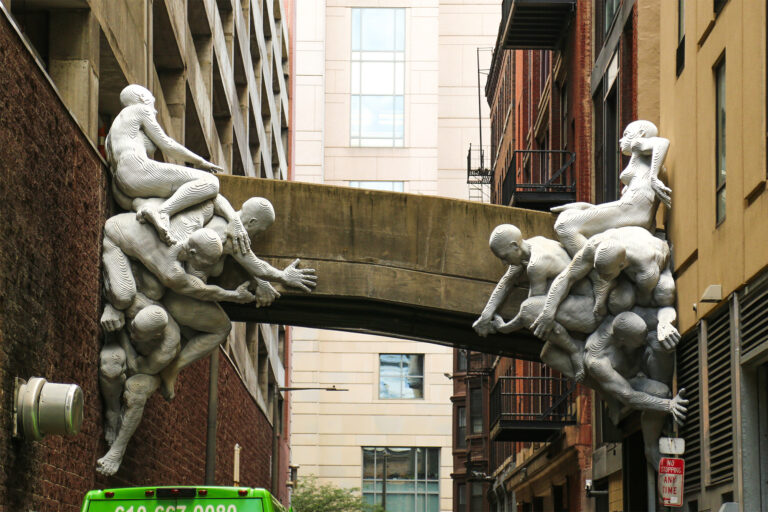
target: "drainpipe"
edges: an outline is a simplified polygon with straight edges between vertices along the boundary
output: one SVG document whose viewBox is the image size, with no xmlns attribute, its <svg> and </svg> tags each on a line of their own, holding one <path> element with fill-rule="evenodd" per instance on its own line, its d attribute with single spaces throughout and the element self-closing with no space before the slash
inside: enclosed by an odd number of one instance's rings
<svg viewBox="0 0 768 512">
<path fill-rule="evenodd" d="M 279 409 L 278 405 L 279 397 L 279 389 L 277 385 L 273 385 L 273 391 L 272 414 L 272 424 L 273 428 L 272 443 L 272 459 L 271 490 L 273 495 L 277 495 L 279 464 L 279 448 L 278 444 L 279 434 L 278 428 L 279 422 Z"/>
<path fill-rule="evenodd" d="M 207 428 L 205 479 L 205 485 L 215 485 L 216 438 L 217 426 L 218 388 L 219 360 L 218 348 L 210 356 L 209 386 Z"/>
</svg>

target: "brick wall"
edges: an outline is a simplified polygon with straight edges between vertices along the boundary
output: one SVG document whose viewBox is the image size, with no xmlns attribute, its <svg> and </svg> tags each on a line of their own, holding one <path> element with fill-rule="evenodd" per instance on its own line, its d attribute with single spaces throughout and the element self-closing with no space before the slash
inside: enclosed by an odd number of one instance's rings
<svg viewBox="0 0 768 512">
<path fill-rule="evenodd" d="M 174 404 L 167 404 L 158 396 L 152 397 L 117 477 L 105 479 L 94 471 L 96 459 L 106 452 L 96 370 L 101 341 L 98 323 L 100 312 L 100 253 L 101 229 L 110 210 L 105 167 L 98 155 L 72 119 L 6 17 L 0 12 L 0 215 L 0 437 L 0 512 L 36 511 L 77 512 L 86 490 L 111 486 L 154 484 L 197 484 L 203 482 L 208 388 L 208 360 L 191 365 L 181 376 Z M 241 456 L 242 484 L 270 487 L 271 426 L 245 389 L 228 360 L 220 353 L 220 388 L 217 476 L 221 484 L 231 483 L 232 447 L 236 441 L 244 447 Z M 11 417 L 14 378 L 42 376 L 53 382 L 77 383 L 82 387 L 86 401 L 82 432 L 73 438 L 51 437 L 35 443 L 11 439 Z"/>
</svg>

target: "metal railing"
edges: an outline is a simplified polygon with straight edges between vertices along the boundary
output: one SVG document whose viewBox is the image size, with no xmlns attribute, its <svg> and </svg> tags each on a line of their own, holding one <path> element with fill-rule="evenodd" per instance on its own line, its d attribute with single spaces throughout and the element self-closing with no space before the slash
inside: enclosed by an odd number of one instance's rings
<svg viewBox="0 0 768 512">
<path fill-rule="evenodd" d="M 491 163 L 486 161 L 487 149 L 481 146 L 474 147 L 470 144 L 467 155 L 467 184 L 488 184 L 492 183 L 493 177 L 493 170 L 485 165 Z"/>
<path fill-rule="evenodd" d="M 502 204 L 507 205 L 512 204 L 515 194 L 521 192 L 558 193 L 575 193 L 575 178 L 573 164 L 577 155 L 573 152 L 562 150 L 516 150 L 513 154 L 502 185 Z"/>
<path fill-rule="evenodd" d="M 554 422 L 575 423 L 575 401 L 574 392 L 576 384 L 565 377 L 541 376 L 503 376 L 498 378 L 491 392 L 490 401 L 490 422 L 492 426 L 501 421 Z"/>
</svg>

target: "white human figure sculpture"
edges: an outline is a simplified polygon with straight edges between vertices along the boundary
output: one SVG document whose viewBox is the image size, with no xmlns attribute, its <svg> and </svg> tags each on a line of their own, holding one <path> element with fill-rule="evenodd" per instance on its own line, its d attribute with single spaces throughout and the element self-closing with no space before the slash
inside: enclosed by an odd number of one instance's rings
<svg viewBox="0 0 768 512">
<path fill-rule="evenodd" d="M 555 230 L 560 241 L 571 255 L 575 255 L 588 239 L 608 229 L 629 226 L 638 226 L 649 230 L 653 228 L 654 219 L 659 199 L 668 207 L 671 207 L 670 190 L 658 177 L 669 147 L 669 140 L 658 136 L 658 131 L 655 125 L 649 121 L 635 121 L 628 125 L 620 141 L 620 151 L 631 159 L 619 178 L 623 186 L 621 197 L 616 201 L 595 205 L 587 203 L 571 203 L 563 206 L 552 208 L 553 212 L 560 213 L 555 223 Z"/>
<path fill-rule="evenodd" d="M 107 441 L 110 445 L 109 451 L 97 461 L 97 471 L 105 475 L 113 475 L 119 468 L 129 441 L 140 423 L 146 401 L 160 385 L 161 379 L 157 374 L 178 353 L 180 346 L 180 328 L 162 306 L 156 305 L 139 293 L 128 315 L 133 317 L 128 327 L 118 333 L 119 343 L 106 346 L 102 351 L 101 388 L 108 405 L 107 419 L 118 417 L 121 421 L 107 424 Z M 123 360 L 125 369 L 123 374 L 116 377 L 112 370 L 115 366 L 114 361 Z M 120 397 L 125 405 L 120 409 Z M 117 385 L 122 381 L 124 385 Z"/>
<path fill-rule="evenodd" d="M 510 266 L 492 293 L 480 317 L 474 322 L 473 327 L 478 334 L 484 337 L 497 330 L 494 320 L 496 313 L 517 284 L 527 279 L 529 286 L 529 298 L 545 295 L 552 280 L 564 270 L 570 262 L 570 257 L 560 243 L 540 236 L 524 240 L 520 231 L 515 225 L 503 224 L 494 229 L 488 242 L 493 254 Z M 560 325 L 551 331 L 546 341 L 562 349 L 572 357 L 574 379 L 581 381 L 584 375 L 582 352 L 583 344 L 572 338 Z M 581 292 L 591 294 L 590 286 L 585 281 L 586 288 Z M 544 352 L 549 348 L 545 345 Z"/>
<path fill-rule="evenodd" d="M 593 312 L 598 319 L 607 314 L 607 299 L 621 272 L 628 277 L 635 287 L 636 301 L 639 305 L 672 306 L 668 303 L 659 303 L 674 299 L 674 282 L 671 293 L 667 289 L 670 279 L 660 279 L 667 266 L 670 252 L 667 243 L 656 237 L 644 228 L 634 227 L 624 227 L 615 229 L 610 229 L 593 237 L 578 251 L 569 265 L 553 282 L 549 290 L 544 308 L 532 326 L 536 335 L 544 340 L 553 327 L 557 308 L 567 296 L 574 283 L 588 276 L 593 269 L 597 272 L 594 290 L 595 301 Z"/>
<path fill-rule="evenodd" d="M 256 293 L 260 298 L 260 305 L 269 305 L 279 294 L 266 280 L 274 281 L 309 292 L 316 286 L 315 269 L 298 269 L 298 259 L 281 271 L 256 257 L 250 249 L 244 254 L 235 249 L 235 244 L 227 235 L 227 221 L 216 215 L 212 203 L 209 201 L 178 214 L 172 218 L 170 229 L 180 239 L 194 239 L 202 229 L 210 233 L 215 233 L 221 243 L 222 251 L 218 256 L 204 261 L 199 258 L 187 263 L 185 273 L 203 285 L 209 277 L 221 274 L 226 256 L 232 256 L 257 282 Z M 209 354 L 224 340 L 230 331 L 231 325 L 226 314 L 215 301 L 170 285 L 166 291 L 157 295 L 162 296 L 162 302 L 178 323 L 196 333 L 184 346 L 180 354 L 162 371 L 164 396 L 169 399 L 173 398 L 175 381 L 181 369 Z M 116 257 L 105 261 L 106 284 L 108 289 L 117 290 L 115 303 L 124 304 L 132 296 L 136 287 L 136 270 L 125 272 L 119 262 L 126 256 L 118 254 L 118 249 L 110 248 Z M 271 226 L 275 218 L 274 209 L 268 200 L 256 197 L 247 200 L 237 214 L 251 237 L 257 236 Z M 114 223 L 123 234 L 147 233 L 148 229 L 127 215 L 120 217 L 119 221 L 109 221 L 111 231 Z M 158 269 L 158 261 L 145 261 L 147 254 L 135 258 L 149 269 L 138 273 L 145 281 L 152 278 L 152 269 Z M 159 253 L 168 255 L 175 249 L 156 244 Z M 123 326 L 119 322 L 105 323 L 106 330 L 116 330 Z M 119 315 L 109 303 L 105 309 L 105 317 Z M 167 278 L 159 274 L 157 278 L 162 285 L 168 285 Z M 140 240 L 136 235 L 122 244 L 131 247 L 130 241 Z M 107 255 L 107 242 L 113 240 L 105 235 L 105 255 Z"/>
<path fill-rule="evenodd" d="M 183 210 L 209 199 L 214 200 L 219 211 L 230 223 L 228 233 L 243 252 L 249 248 L 250 242 L 232 207 L 224 197 L 219 195 L 219 180 L 210 173 L 183 166 L 155 161 L 150 156 L 158 148 L 167 156 L 178 160 L 195 163 L 207 171 L 218 171 L 222 169 L 189 150 L 169 137 L 158 124 L 154 107 L 155 97 L 145 88 L 135 83 L 123 89 L 120 95 L 121 102 L 124 107 L 114 120 L 105 143 L 108 158 L 114 179 L 113 191 L 119 204 L 128 210 L 131 199 L 138 198 L 157 197 L 166 199 L 158 206 L 147 206 L 137 210 L 137 219 L 151 223 L 156 228 L 161 240 L 170 245 L 177 243 L 170 233 L 170 217 Z"/>
</svg>

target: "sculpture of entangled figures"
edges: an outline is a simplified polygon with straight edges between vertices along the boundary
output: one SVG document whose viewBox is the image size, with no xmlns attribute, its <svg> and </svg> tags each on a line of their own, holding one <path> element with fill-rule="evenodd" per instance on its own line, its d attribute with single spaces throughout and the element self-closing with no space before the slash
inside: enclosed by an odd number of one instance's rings
<svg viewBox="0 0 768 512">
<path fill-rule="evenodd" d="M 543 362 L 567 376 L 598 391 L 604 397 L 617 420 L 622 409 L 643 411 L 641 422 L 648 462 L 658 468 L 658 440 L 670 416 L 679 424 L 685 420 L 688 401 L 683 398 L 684 390 L 671 397 L 675 347 L 681 338 L 676 328 L 675 283 L 669 266 L 670 249 L 666 241 L 656 236 L 654 220 L 659 201 L 671 208 L 671 191 L 658 178 L 670 141 L 657 136 L 657 128 L 649 121 L 635 121 L 629 125 L 620 141 L 621 151 L 631 159 L 619 178 L 624 186 L 620 200 L 603 204 L 573 203 L 552 209 L 560 214 L 554 226 L 559 242 L 540 237 L 523 238 L 519 229 L 511 225 L 499 225 L 490 236 L 490 248 L 496 256 L 509 266 L 473 327 L 480 336 L 528 329 L 545 342 L 540 357 Z M 522 303 L 516 317 L 507 322 L 497 313 L 514 286 L 524 280 L 529 282 L 529 297 Z"/>
<path fill-rule="evenodd" d="M 105 437 L 111 449 L 97 462 L 97 472 L 113 475 L 119 468 L 129 441 L 138 426 L 147 400 L 158 389 L 168 401 L 174 398 L 177 377 L 183 368 L 210 354 L 225 340 L 231 329 L 230 320 L 218 302 L 255 303 L 257 307 L 270 306 L 280 295 L 270 282 L 276 282 L 310 293 L 316 284 L 315 270 L 298 268 L 298 259 L 280 271 L 257 257 L 251 250 L 251 239 L 271 226 L 275 218 L 274 208 L 267 199 L 255 197 L 247 200 L 237 213 L 218 192 L 218 179 L 211 174 L 181 166 L 154 161 L 149 157 L 158 146 L 166 156 L 195 163 L 210 171 L 221 170 L 169 138 L 156 122 L 153 96 L 143 87 L 131 84 L 120 93 L 124 108 L 115 120 L 107 138 L 107 151 L 113 177 L 113 191 L 118 204 L 130 212 L 112 216 L 104 226 L 103 261 L 106 302 L 101 321 L 106 340 L 100 356 L 100 384 L 105 403 Z M 207 284 L 208 278 L 220 275 L 228 255 L 247 272 L 251 278 L 233 291 Z"/>
</svg>

